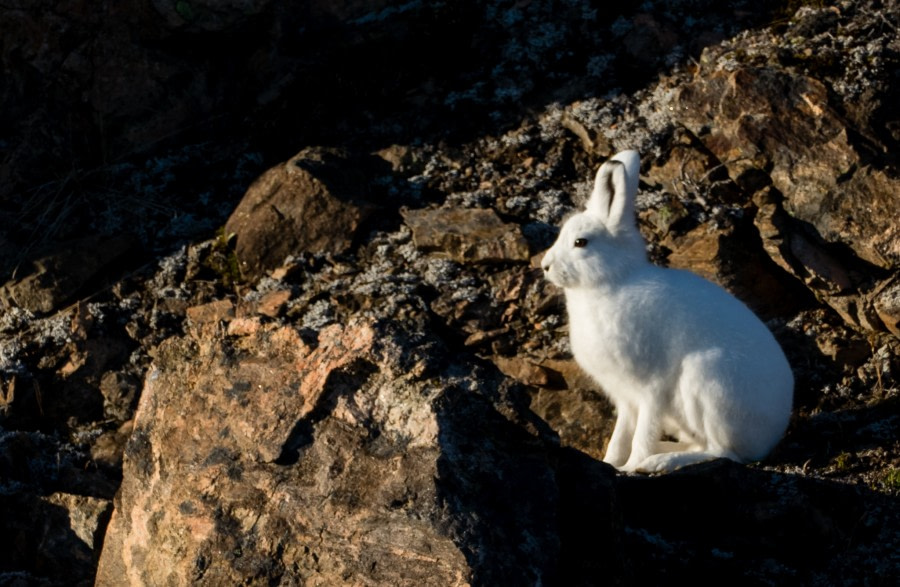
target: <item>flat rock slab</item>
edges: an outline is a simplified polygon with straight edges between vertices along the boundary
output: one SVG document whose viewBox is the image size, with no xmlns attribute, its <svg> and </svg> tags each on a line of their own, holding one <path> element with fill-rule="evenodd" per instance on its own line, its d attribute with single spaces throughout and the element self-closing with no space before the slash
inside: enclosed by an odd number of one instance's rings
<svg viewBox="0 0 900 587">
<path fill-rule="evenodd" d="M 402 211 L 405 222 L 412 229 L 415 246 L 424 251 L 438 254 L 462 263 L 482 263 L 520 261 L 528 261 L 530 257 L 529 246 L 517 225 L 503 223 L 494 210 L 486 209 L 422 209 Z"/>
</svg>

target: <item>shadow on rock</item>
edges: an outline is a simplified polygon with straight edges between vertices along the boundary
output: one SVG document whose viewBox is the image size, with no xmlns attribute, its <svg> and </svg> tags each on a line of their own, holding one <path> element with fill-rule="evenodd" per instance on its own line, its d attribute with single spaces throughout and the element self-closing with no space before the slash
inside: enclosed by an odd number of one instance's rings
<svg viewBox="0 0 900 587">
<path fill-rule="evenodd" d="M 435 404 L 438 419 L 441 456 L 438 462 L 437 494 L 450 515 L 450 534 L 466 556 L 476 585 L 531 584 L 589 585 L 603 578 L 605 584 L 622 584 L 625 576 L 619 515 L 615 507 L 614 469 L 573 449 L 554 446 L 551 432 L 545 428 L 534 433 L 514 422 L 516 408 L 501 409 L 476 392 L 451 386 Z M 479 392 L 492 386 L 486 381 Z"/>
<path fill-rule="evenodd" d="M 638 585 L 696 580 L 697 569 L 703 569 L 704 579 L 713 583 L 736 580 L 741 584 L 860 584 L 887 585 L 897 576 L 898 516 L 897 500 L 865 488 L 794 475 L 758 470 L 720 459 L 660 477 L 621 476 L 617 481 L 617 492 L 625 527 L 626 548 L 635 564 L 632 569 Z"/>
</svg>

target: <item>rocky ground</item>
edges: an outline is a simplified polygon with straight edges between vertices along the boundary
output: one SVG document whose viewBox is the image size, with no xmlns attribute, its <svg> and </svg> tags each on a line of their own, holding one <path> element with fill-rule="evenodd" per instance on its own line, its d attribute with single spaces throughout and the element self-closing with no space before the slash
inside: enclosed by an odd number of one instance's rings
<svg viewBox="0 0 900 587">
<path fill-rule="evenodd" d="M 699 577 L 750 584 L 893 585 L 900 574 L 900 399 L 900 180 L 895 153 L 900 152 L 900 6 L 895 2 L 656 2 L 612 10 L 579 1 L 465 3 L 312 2 L 293 10 L 265 0 L 230 3 L 133 1 L 98 7 L 75 2 L 7 2 L 0 10 L 0 47 L 6 76 L 0 80 L 0 310 L 0 584 L 231 584 L 394 585 L 651 584 Z M 794 415 L 785 439 L 766 461 L 747 465 L 716 461 L 663 476 L 620 475 L 598 460 L 611 427 L 611 409 L 571 360 L 560 293 L 544 281 L 536 264 L 562 219 L 584 201 L 597 165 L 625 147 L 643 152 L 638 218 L 655 263 L 690 269 L 726 286 L 765 319 L 790 358 L 797 380 Z"/>
</svg>

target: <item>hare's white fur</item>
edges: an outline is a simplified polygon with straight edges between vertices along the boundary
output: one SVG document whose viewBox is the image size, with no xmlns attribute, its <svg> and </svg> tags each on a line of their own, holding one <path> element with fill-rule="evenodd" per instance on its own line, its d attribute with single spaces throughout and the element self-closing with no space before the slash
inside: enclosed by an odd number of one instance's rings
<svg viewBox="0 0 900 587">
<path fill-rule="evenodd" d="M 786 431 L 792 406 L 793 375 L 784 353 L 767 327 L 741 302 L 720 287 L 689 272 L 653 266 L 647 259 L 644 242 L 635 225 L 634 202 L 638 187 L 640 161 L 638 153 L 626 150 L 600 166 L 586 210 L 567 219 L 555 244 L 543 257 L 542 265 L 548 279 L 565 290 L 572 350 L 578 364 L 595 379 L 615 406 L 618 417 L 603 460 L 624 471 L 662 472 L 721 456 L 743 463 L 764 458 Z M 664 435 L 677 441 L 662 441 Z"/>
</svg>

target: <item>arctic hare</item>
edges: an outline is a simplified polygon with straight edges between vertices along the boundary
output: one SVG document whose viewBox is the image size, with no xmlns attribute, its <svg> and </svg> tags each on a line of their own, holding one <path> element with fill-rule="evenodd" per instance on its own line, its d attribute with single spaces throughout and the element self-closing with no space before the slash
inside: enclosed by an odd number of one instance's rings
<svg viewBox="0 0 900 587">
<path fill-rule="evenodd" d="M 785 355 L 769 330 L 744 304 L 718 286 L 691 273 L 652 265 L 647 259 L 644 242 L 636 227 L 634 200 L 638 187 L 640 159 L 636 151 L 623 151 L 602 165 L 597 173 L 594 189 L 584 211 L 567 219 L 557 240 L 541 261 L 547 279 L 565 290 L 572 350 L 577 363 L 598 382 L 617 410 L 617 420 L 603 460 L 624 471 L 667 472 L 692 463 L 723 457 L 742 462 L 763 459 L 783 436 L 789 421 L 793 394 L 793 375 Z M 678 440 L 663 442 L 664 435 Z"/>
</svg>

